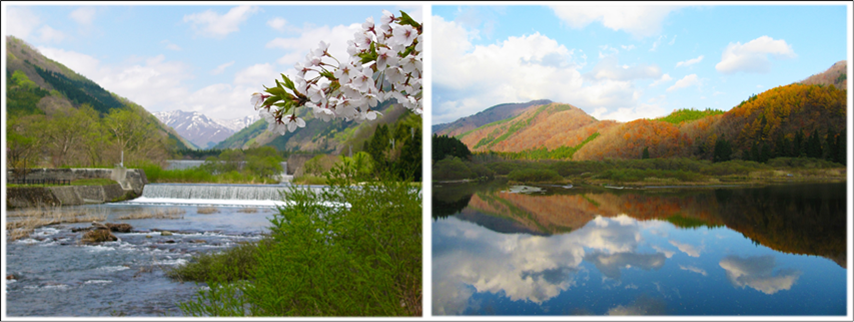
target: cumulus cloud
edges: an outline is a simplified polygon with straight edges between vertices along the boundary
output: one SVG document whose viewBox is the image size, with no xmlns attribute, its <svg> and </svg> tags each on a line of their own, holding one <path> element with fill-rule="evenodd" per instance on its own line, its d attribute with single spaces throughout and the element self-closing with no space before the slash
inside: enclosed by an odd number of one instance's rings
<svg viewBox="0 0 854 322">
<path fill-rule="evenodd" d="M 235 62 L 236 61 L 230 61 L 232 62 L 225 63 L 218 66 L 209 73 L 212 75 L 216 75 L 220 74 L 228 67 L 232 66 Z"/>
<path fill-rule="evenodd" d="M 642 64 L 634 66 L 620 66 L 617 61 L 616 57 L 611 56 L 603 59 L 588 73 L 585 76 L 598 80 L 606 79 L 611 80 L 624 81 L 649 78 L 657 78 L 662 75 L 659 67 L 655 65 L 648 65 Z"/>
<path fill-rule="evenodd" d="M 281 76 L 279 70 L 269 63 L 265 63 L 263 64 L 256 64 L 246 68 L 236 73 L 234 81 L 235 84 L 247 84 L 251 85 L 264 84 L 269 84 Z M 267 86 L 272 86 L 276 84 L 272 84 Z"/>
<path fill-rule="evenodd" d="M 699 257 L 703 247 L 699 247 L 692 245 L 671 240 L 670 244 L 676 247 L 681 251 L 689 256 L 694 257 Z"/>
<path fill-rule="evenodd" d="M 267 25 L 272 28 L 281 32 L 285 32 L 285 27 L 287 23 L 286 19 L 278 17 L 277 17 L 267 21 Z"/>
<path fill-rule="evenodd" d="M 667 74 L 663 74 L 660 78 L 649 85 L 650 87 L 654 87 L 660 84 L 671 81 L 672 79 L 672 77 Z"/>
<path fill-rule="evenodd" d="M 685 67 L 701 62 L 704 57 L 705 56 L 701 55 L 700 56 L 696 58 L 683 61 L 677 62 L 676 67 Z"/>
<path fill-rule="evenodd" d="M 663 300 L 649 297 L 645 295 L 641 295 L 631 303 L 627 305 L 618 305 L 615 307 L 608 310 L 606 314 L 609 315 L 621 316 L 628 315 L 636 316 L 641 315 L 666 315 L 666 304 Z"/>
<path fill-rule="evenodd" d="M 191 23 L 193 29 L 200 35 L 208 37 L 222 38 L 231 33 L 239 31 L 239 25 L 245 21 L 253 14 L 257 12 L 260 8 L 251 6 L 239 6 L 233 8 L 223 15 L 221 15 L 212 10 L 207 10 L 203 12 L 183 16 L 183 21 Z"/>
<path fill-rule="evenodd" d="M 330 44 L 329 53 L 340 60 L 344 61 L 348 55 L 346 51 L 347 47 L 347 41 L 353 39 L 353 35 L 360 30 L 362 24 L 352 24 L 347 26 L 339 25 L 333 27 L 325 26 L 300 29 L 298 37 L 276 38 L 270 41 L 266 44 L 266 48 L 278 48 L 286 50 L 286 54 L 276 61 L 277 63 L 286 66 L 291 67 L 296 63 L 304 60 L 305 55 L 310 51 L 318 47 L 320 39 Z"/>
<path fill-rule="evenodd" d="M 83 7 L 76 9 L 69 14 L 70 18 L 80 24 L 87 25 L 91 25 L 95 17 L 96 11 L 94 7 Z"/>
<path fill-rule="evenodd" d="M 8 6 L 4 21 L 6 22 L 6 34 L 14 36 L 21 39 L 27 39 L 30 35 L 41 23 L 41 19 L 26 7 Z"/>
<path fill-rule="evenodd" d="M 45 25 L 38 29 L 40 34 L 39 39 L 43 42 L 59 42 L 65 39 L 66 35 L 62 32 L 51 27 L 47 25 Z"/>
<path fill-rule="evenodd" d="M 791 46 L 782 39 L 776 40 L 767 36 L 762 36 L 743 44 L 739 42 L 731 43 L 725 48 L 720 62 L 716 65 L 716 69 L 723 74 L 732 74 L 737 72 L 754 73 L 770 73 L 771 63 L 768 55 L 778 58 L 794 58 L 796 55 Z"/>
<path fill-rule="evenodd" d="M 167 40 L 165 40 L 161 41 L 161 43 L 166 45 L 165 47 L 168 49 L 175 51 L 181 51 L 182 49 L 181 47 L 176 44 L 172 43 L 171 42 Z"/>
<path fill-rule="evenodd" d="M 703 269 L 692 266 L 684 266 L 680 264 L 679 267 L 680 269 L 696 273 L 700 274 L 704 276 L 707 276 L 707 272 L 704 270 Z"/>
<path fill-rule="evenodd" d="M 616 31 L 621 30 L 626 32 L 637 38 L 641 38 L 655 35 L 660 32 L 663 21 L 669 13 L 677 9 L 677 7 L 667 6 L 597 6 L 593 7 L 583 6 L 559 6 L 555 5 L 550 7 L 559 18 L 573 28 L 580 29 L 595 21 L 599 21 L 606 27 Z"/>
<path fill-rule="evenodd" d="M 686 88 L 692 86 L 697 86 L 701 83 L 696 74 L 691 74 L 686 76 L 679 80 L 665 91 L 670 92 L 679 89 Z"/>
<path fill-rule="evenodd" d="M 586 62 L 586 55 L 579 50 L 569 49 L 550 38 L 539 33 L 510 37 L 489 45 L 473 45 L 470 40 L 477 34 L 454 21 L 445 21 L 442 17 L 434 16 L 433 21 L 433 119 L 435 123 L 448 122 L 474 113 L 496 104 L 544 99 L 570 103 L 588 111 L 599 108 L 610 110 L 621 108 L 637 109 L 640 91 L 635 88 L 632 80 L 647 77 L 657 77 L 660 73 L 657 66 L 641 65 L 625 68 L 611 64 L 602 64 L 600 76 L 583 77 L 579 70 Z"/>
</svg>

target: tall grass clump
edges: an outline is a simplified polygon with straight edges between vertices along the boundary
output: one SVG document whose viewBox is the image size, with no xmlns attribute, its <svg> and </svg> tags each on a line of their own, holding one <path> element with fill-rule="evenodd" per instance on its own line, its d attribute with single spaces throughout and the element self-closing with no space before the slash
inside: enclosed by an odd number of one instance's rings
<svg viewBox="0 0 854 322">
<path fill-rule="evenodd" d="M 209 289 L 201 289 L 195 301 L 179 304 L 185 315 L 200 316 L 421 316 L 422 252 L 421 190 L 403 181 L 385 179 L 354 184 L 363 180 L 355 169 L 338 165 L 327 174 L 329 188 L 319 191 L 292 187 L 287 196 L 289 204 L 281 208 L 270 220 L 272 224 L 269 242 L 258 243 L 254 264 L 247 278 L 237 282 L 230 281 L 225 272 L 204 278 Z"/>
</svg>

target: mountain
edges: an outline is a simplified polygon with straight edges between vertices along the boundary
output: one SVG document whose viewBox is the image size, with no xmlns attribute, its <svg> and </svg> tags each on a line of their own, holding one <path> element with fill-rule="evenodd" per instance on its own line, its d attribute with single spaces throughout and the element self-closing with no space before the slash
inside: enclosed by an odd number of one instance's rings
<svg viewBox="0 0 854 322">
<path fill-rule="evenodd" d="M 847 92 L 842 85 L 846 84 L 844 73 L 845 61 L 834 64 L 828 71 L 812 76 L 803 82 L 777 87 L 751 97 L 726 112 L 711 110 L 702 111 L 678 110 L 666 117 L 652 120 L 641 119 L 625 123 L 597 120 L 570 104 L 531 102 L 523 107 L 516 105 L 512 112 L 504 109 L 505 118 L 471 128 L 479 118 L 477 114 L 442 126 L 436 134 L 455 136 L 473 152 L 486 152 L 501 153 L 510 158 L 539 159 L 603 160 L 608 158 L 627 159 L 641 158 L 645 148 L 653 158 L 685 157 L 712 160 L 719 140 L 732 151 L 725 157 L 758 161 L 778 156 L 811 156 L 840 162 L 845 149 L 838 146 L 845 141 L 839 133 L 846 130 L 846 102 Z M 486 110 L 492 112 L 509 105 L 499 105 Z"/>
<path fill-rule="evenodd" d="M 99 122 L 114 112 L 129 112 L 125 116 L 139 121 L 140 129 L 153 129 L 155 133 L 143 133 L 149 142 L 132 142 L 137 137 L 129 136 L 130 140 L 122 138 L 117 142 L 97 141 L 98 147 L 89 146 L 91 156 L 87 159 L 81 155 L 74 161 L 84 165 L 101 162 L 111 162 L 114 153 L 117 161 L 121 151 L 125 151 L 125 157 L 157 155 L 158 160 L 165 158 L 169 151 L 177 149 L 195 148 L 192 144 L 180 136 L 176 131 L 165 125 L 139 105 L 106 90 L 98 84 L 79 74 L 62 64 L 46 57 L 22 40 L 8 35 L 6 41 L 6 100 L 7 104 L 6 115 L 7 121 L 15 121 L 22 119 L 24 123 L 45 125 L 58 124 L 59 119 L 73 115 L 84 106 L 93 110 L 94 116 Z M 20 128 L 21 133 L 15 134 L 27 136 L 43 135 L 44 128 L 26 129 Z M 104 144 L 119 144 L 119 149 L 111 148 Z M 60 159 L 64 159 L 68 149 L 64 148 Z M 57 161 L 57 155 L 51 155 L 54 163 L 63 161 Z M 69 142 L 80 144 L 76 139 Z M 134 132 L 137 128 L 125 130 Z M 46 144 L 56 143 L 48 140 Z M 82 155 L 80 151 L 72 151 Z"/>
<path fill-rule="evenodd" d="M 521 111 L 530 106 L 547 104 L 552 101 L 547 100 L 537 100 L 524 103 L 514 103 L 502 104 L 494 106 L 470 116 L 462 118 L 454 122 L 434 125 L 431 130 L 435 133 L 441 132 L 451 136 L 455 136 L 487 124 L 518 115 Z"/>
<path fill-rule="evenodd" d="M 840 89 L 847 89 L 847 63 L 846 59 L 841 61 L 837 62 L 824 72 L 813 75 L 802 81 L 799 83 L 806 85 L 831 85 L 831 84 Z"/>
<path fill-rule="evenodd" d="M 256 146 L 271 146 L 281 151 L 292 151 L 315 152 L 339 154 L 351 145 L 355 151 L 360 150 L 365 141 L 372 135 L 378 125 L 394 123 L 409 113 L 407 109 L 397 104 L 393 99 L 380 104 L 373 109 L 383 114 L 377 120 L 360 123 L 338 119 L 327 122 L 314 118 L 312 114 L 304 108 L 298 110 L 297 115 L 305 120 L 306 126 L 294 132 L 287 132 L 281 136 L 274 134 L 267 130 L 267 122 L 259 119 L 213 147 L 218 149 L 237 148 L 243 149 Z M 251 111 L 251 106 L 246 108 Z"/>
<path fill-rule="evenodd" d="M 161 122 L 174 129 L 182 136 L 197 146 L 203 148 L 208 148 L 217 144 L 232 135 L 236 131 L 223 125 L 224 121 L 212 119 L 198 112 L 186 112 L 177 110 L 166 112 L 157 112 L 153 113 Z M 241 123 L 236 122 L 227 122 L 230 126 L 235 127 Z M 243 122 L 243 119 L 238 119 L 239 122 Z"/>
<path fill-rule="evenodd" d="M 218 119 L 211 119 L 215 122 L 235 132 L 239 131 L 251 125 L 261 118 L 256 114 L 245 116 L 245 117 L 226 120 Z"/>
</svg>

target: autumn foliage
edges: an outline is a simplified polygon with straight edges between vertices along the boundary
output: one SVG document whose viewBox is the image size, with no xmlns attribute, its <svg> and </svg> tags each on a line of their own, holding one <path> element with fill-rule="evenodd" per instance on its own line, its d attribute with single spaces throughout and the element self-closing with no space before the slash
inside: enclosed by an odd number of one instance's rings
<svg viewBox="0 0 854 322">
<path fill-rule="evenodd" d="M 641 119 L 625 123 L 610 121 L 598 121 L 578 108 L 567 104 L 554 103 L 530 106 L 516 116 L 490 123 L 469 131 L 457 137 L 474 153 L 489 152 L 510 159 L 553 159 L 576 160 L 639 159 L 646 155 L 652 158 L 669 158 L 680 157 L 716 161 L 736 159 L 764 162 L 777 157 L 810 157 L 845 164 L 846 90 L 819 82 L 811 86 L 799 83 L 777 87 L 751 97 L 729 111 L 681 109 L 659 119 Z"/>
</svg>

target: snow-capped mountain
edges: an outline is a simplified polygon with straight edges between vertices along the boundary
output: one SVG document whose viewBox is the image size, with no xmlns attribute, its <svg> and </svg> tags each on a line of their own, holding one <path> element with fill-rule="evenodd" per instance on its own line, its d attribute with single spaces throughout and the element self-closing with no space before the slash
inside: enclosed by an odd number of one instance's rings
<svg viewBox="0 0 854 322">
<path fill-rule="evenodd" d="M 256 114 L 240 118 L 232 119 L 228 120 L 214 119 L 213 120 L 223 126 L 230 129 L 236 133 L 237 132 L 259 120 L 261 118 Z"/>
<path fill-rule="evenodd" d="M 177 110 L 166 112 L 157 112 L 153 113 L 160 121 L 176 130 L 180 135 L 201 148 L 208 148 L 227 138 L 238 130 L 231 129 L 237 126 L 230 124 L 240 124 L 233 121 L 225 121 L 213 119 L 197 112 L 186 112 Z M 223 125 L 227 122 L 230 126 Z"/>
</svg>

